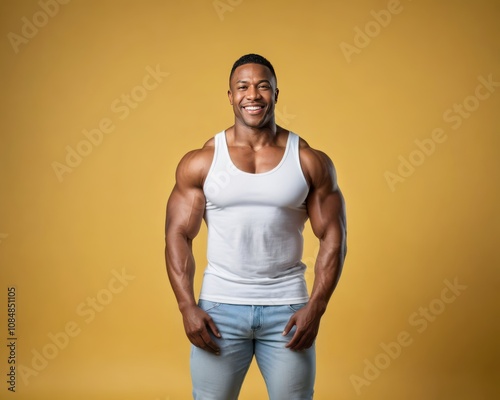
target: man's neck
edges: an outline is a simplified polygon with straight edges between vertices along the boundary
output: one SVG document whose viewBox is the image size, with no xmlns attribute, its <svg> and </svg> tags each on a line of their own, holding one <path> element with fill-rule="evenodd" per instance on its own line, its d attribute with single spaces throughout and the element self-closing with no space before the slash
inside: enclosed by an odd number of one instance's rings
<svg viewBox="0 0 500 400">
<path fill-rule="evenodd" d="M 232 146 L 247 146 L 256 149 L 275 143 L 277 135 L 281 129 L 280 127 L 276 125 L 274 121 L 273 122 L 264 127 L 258 128 L 254 128 L 242 125 L 240 125 L 236 122 L 234 126 L 230 129 Z"/>
</svg>

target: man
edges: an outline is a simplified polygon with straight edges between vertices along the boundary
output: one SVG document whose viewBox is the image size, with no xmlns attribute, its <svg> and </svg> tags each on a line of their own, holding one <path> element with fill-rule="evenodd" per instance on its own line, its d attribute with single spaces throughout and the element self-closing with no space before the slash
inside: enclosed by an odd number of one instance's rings
<svg viewBox="0 0 500 400">
<path fill-rule="evenodd" d="M 346 252 L 346 224 L 343 198 L 337 184 L 334 166 L 325 154 L 311 148 L 303 139 L 275 124 L 275 107 L 279 93 L 274 69 L 267 59 L 255 54 L 248 54 L 236 61 L 231 71 L 228 97 L 235 116 L 234 124 L 211 139 L 200 149 L 189 152 L 181 159 L 176 172 L 176 183 L 167 204 L 166 235 L 166 260 L 168 275 L 182 315 L 186 334 L 192 344 L 191 365 L 194 399 L 236 400 L 254 354 L 272 400 L 312 399 L 315 374 L 315 341 L 322 316 L 339 279 Z M 208 226 L 208 260 L 198 304 L 194 298 L 193 279 L 196 268 L 191 245 L 199 231 L 203 218 Z M 304 274 L 306 267 L 301 261 L 303 246 L 302 230 L 307 217 L 320 243 L 312 292 L 308 295 Z"/>
</svg>

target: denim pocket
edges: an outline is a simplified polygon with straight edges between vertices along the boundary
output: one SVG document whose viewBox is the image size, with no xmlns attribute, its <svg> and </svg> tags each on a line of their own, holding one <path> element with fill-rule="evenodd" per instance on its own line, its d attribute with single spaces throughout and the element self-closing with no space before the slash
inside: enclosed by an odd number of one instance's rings
<svg viewBox="0 0 500 400">
<path fill-rule="evenodd" d="M 293 312 L 295 312 L 299 310 L 308 304 L 306 303 L 299 303 L 297 304 L 292 304 L 288 306 Z"/>
<path fill-rule="evenodd" d="M 206 312 L 212 309 L 216 308 L 220 306 L 220 303 L 218 303 L 206 300 L 200 299 L 198 302 L 198 306 L 203 310 Z"/>
</svg>

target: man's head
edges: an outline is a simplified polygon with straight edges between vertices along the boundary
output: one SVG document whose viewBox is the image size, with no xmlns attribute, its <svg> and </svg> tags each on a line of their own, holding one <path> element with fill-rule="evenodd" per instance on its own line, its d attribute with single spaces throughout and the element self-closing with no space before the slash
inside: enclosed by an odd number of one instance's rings
<svg viewBox="0 0 500 400">
<path fill-rule="evenodd" d="M 237 125 L 243 125 L 247 127 L 259 129 L 275 125 L 274 116 L 275 103 L 277 102 L 279 91 L 277 87 L 275 71 L 270 62 L 263 57 L 255 54 L 249 54 L 242 57 L 235 62 L 232 68 L 230 76 L 228 95 L 229 100 L 234 112 Z"/>
<path fill-rule="evenodd" d="M 239 58 L 233 65 L 230 74 L 229 80 L 230 82 L 235 70 L 241 65 L 250 64 L 260 64 L 268 68 L 272 74 L 275 80 L 277 86 L 277 78 L 273 67 L 271 63 L 267 59 L 260 55 L 251 53 L 252 54 L 247 54 Z"/>
</svg>

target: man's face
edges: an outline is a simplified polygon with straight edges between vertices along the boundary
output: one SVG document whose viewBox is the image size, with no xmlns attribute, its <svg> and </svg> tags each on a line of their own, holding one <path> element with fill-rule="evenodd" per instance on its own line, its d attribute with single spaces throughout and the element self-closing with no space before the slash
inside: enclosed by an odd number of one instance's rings
<svg viewBox="0 0 500 400">
<path fill-rule="evenodd" d="M 230 89 L 228 92 L 229 101 L 233 108 L 236 120 L 236 124 L 254 128 L 260 128 L 264 127 L 270 123 L 274 123 L 274 108 L 277 101 L 279 91 L 276 87 L 276 81 L 270 70 L 264 65 L 251 63 L 242 65 L 235 69 L 230 81 Z"/>
</svg>

